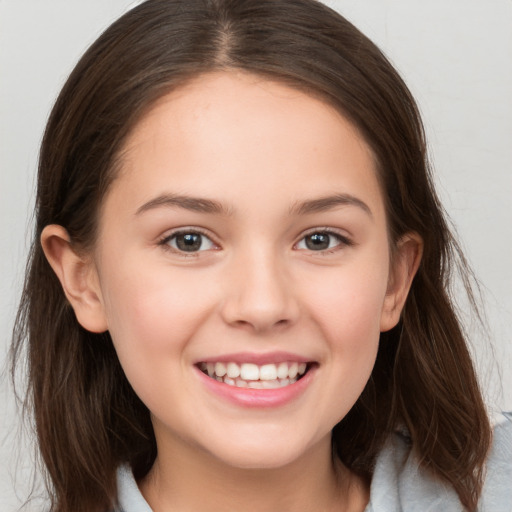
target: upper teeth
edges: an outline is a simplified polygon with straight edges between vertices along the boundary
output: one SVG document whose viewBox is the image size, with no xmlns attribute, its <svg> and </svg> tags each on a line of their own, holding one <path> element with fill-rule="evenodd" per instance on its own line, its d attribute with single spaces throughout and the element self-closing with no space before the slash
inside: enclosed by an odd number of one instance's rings
<svg viewBox="0 0 512 512">
<path fill-rule="evenodd" d="M 303 375 L 306 370 L 306 363 L 290 362 L 283 362 L 276 364 L 269 364 L 259 365 L 248 363 L 239 364 L 232 362 L 225 363 L 223 362 L 210 362 L 201 364 L 201 368 L 207 372 L 210 377 L 222 377 L 226 376 L 231 379 L 240 378 L 247 381 L 256 381 L 258 380 L 267 381 L 279 379 L 294 379 L 299 375 Z"/>
</svg>

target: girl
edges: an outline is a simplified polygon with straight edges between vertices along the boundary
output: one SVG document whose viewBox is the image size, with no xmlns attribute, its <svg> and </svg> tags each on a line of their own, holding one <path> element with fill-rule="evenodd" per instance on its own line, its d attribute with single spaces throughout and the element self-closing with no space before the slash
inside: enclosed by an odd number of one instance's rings
<svg viewBox="0 0 512 512">
<path fill-rule="evenodd" d="M 492 452 L 490 428 L 463 333 L 448 294 L 451 267 L 464 260 L 448 228 L 430 179 L 421 120 L 408 89 L 377 48 L 341 16 L 312 0 L 148 0 L 115 22 L 84 55 L 65 85 L 50 116 L 41 149 L 37 198 L 37 227 L 13 346 L 15 357 L 28 342 L 30 389 L 41 453 L 49 475 L 53 512 L 234 510 L 357 511 L 507 509 L 511 501 L 511 424 L 504 421 L 495 430 Z"/>
</svg>

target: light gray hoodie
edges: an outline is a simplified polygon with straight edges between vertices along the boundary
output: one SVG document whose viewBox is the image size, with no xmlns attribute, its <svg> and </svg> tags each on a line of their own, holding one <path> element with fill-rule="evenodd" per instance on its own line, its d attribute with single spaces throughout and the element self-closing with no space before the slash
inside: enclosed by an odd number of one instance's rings
<svg viewBox="0 0 512 512">
<path fill-rule="evenodd" d="M 420 467 L 410 448 L 410 441 L 406 433 L 402 432 L 390 437 L 378 457 L 371 485 L 370 500 L 364 512 L 460 512 L 464 510 L 456 494 L 452 488 L 436 480 Z M 512 512 L 512 413 L 503 413 L 495 424 L 493 445 L 487 461 L 486 480 L 478 508 L 478 512 Z M 119 507 L 115 512 L 153 512 L 141 495 L 130 469 L 125 466 L 118 469 L 118 495 Z"/>
</svg>

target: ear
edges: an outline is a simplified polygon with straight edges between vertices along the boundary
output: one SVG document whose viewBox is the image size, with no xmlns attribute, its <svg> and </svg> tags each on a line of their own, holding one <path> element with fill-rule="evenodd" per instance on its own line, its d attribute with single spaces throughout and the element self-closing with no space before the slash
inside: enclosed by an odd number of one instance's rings
<svg viewBox="0 0 512 512">
<path fill-rule="evenodd" d="M 397 325 L 414 277 L 420 264 L 423 250 L 423 241 L 417 233 L 408 233 L 400 239 L 394 252 L 387 292 L 384 301 L 381 317 L 381 323 L 380 328 L 381 332 L 388 331 Z"/>
<path fill-rule="evenodd" d="M 48 225 L 43 230 L 41 237 L 41 243 L 45 256 L 59 280 L 67 298 L 73 308 L 78 321 L 86 330 L 98 333 L 106 331 L 108 327 L 104 311 L 97 271 L 91 258 L 80 255 L 72 248 L 68 232 L 60 225 Z"/>
</svg>

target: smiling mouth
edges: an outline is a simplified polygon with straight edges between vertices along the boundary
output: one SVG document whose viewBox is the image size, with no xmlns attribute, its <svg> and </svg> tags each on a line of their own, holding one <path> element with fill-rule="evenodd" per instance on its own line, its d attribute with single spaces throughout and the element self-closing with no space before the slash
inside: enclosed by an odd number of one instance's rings
<svg viewBox="0 0 512 512">
<path fill-rule="evenodd" d="M 251 363 L 245 363 L 239 364 L 232 362 L 203 362 L 196 365 L 203 373 L 211 378 L 228 385 L 241 388 L 262 389 L 274 389 L 288 386 L 300 380 L 309 370 L 313 363 L 295 362 L 283 362 L 276 364 L 269 364 L 259 365 Z"/>
</svg>

